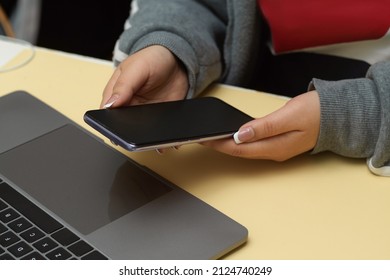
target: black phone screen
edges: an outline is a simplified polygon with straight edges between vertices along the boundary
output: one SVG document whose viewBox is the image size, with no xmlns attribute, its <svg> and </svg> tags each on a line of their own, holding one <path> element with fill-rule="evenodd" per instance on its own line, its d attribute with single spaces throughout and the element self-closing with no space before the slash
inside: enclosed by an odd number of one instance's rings
<svg viewBox="0 0 390 280">
<path fill-rule="evenodd" d="M 219 99 L 212 97 L 204 97 L 200 98 L 158 103 L 140 105 L 111 109 L 94 110 L 86 112 L 84 118 L 87 123 L 117 144 L 129 150 L 133 150 L 153 148 L 158 148 L 161 146 L 167 146 L 208 140 L 231 136 L 244 124 L 253 118 L 234 107 Z"/>
</svg>

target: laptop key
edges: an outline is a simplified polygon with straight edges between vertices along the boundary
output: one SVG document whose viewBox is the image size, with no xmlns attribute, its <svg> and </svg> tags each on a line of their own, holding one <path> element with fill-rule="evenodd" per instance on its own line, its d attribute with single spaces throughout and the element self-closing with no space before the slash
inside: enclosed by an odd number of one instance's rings
<svg viewBox="0 0 390 280">
<path fill-rule="evenodd" d="M 0 224 L 0 234 L 8 230 L 6 226 L 4 226 L 1 222 Z"/>
<path fill-rule="evenodd" d="M 21 239 L 11 231 L 8 231 L 0 235 L 0 245 L 5 248 L 10 246 L 14 244 L 15 243 Z"/>
<path fill-rule="evenodd" d="M 83 260 L 108 260 L 108 258 L 99 252 L 95 251 L 92 251 L 92 252 L 88 254 L 81 258 Z"/>
<path fill-rule="evenodd" d="M 89 252 L 93 250 L 93 249 L 90 245 L 85 242 L 81 240 L 76 243 L 68 247 L 68 249 L 78 257 L 82 256 Z"/>
<path fill-rule="evenodd" d="M 55 241 L 47 237 L 40 240 L 38 241 L 33 244 L 34 247 L 42 253 L 44 253 L 48 252 L 53 249 L 57 247 L 58 245 Z"/>
<path fill-rule="evenodd" d="M 31 227 L 32 225 L 31 223 L 26 220 L 26 219 L 21 217 L 21 218 L 18 219 L 8 224 L 8 225 L 14 232 L 19 233 Z"/>
<path fill-rule="evenodd" d="M 26 231 L 19 235 L 23 238 L 23 239 L 30 243 L 32 243 L 40 239 L 44 236 L 44 233 L 37 228 L 35 227 L 32 228 Z"/>
<path fill-rule="evenodd" d="M 0 260 L 15 260 L 15 258 L 11 256 L 11 255 L 7 253 L 7 254 L 2 255 L 0 256 Z"/>
<path fill-rule="evenodd" d="M 7 209 L 7 205 L 3 202 L 0 200 L 0 211 L 5 209 L 6 207 Z M 0 186 L 1 188 L 1 184 Z"/>
<path fill-rule="evenodd" d="M 46 260 L 46 258 L 37 252 L 36 253 L 35 251 L 31 253 L 22 258 L 22 260 Z"/>
<path fill-rule="evenodd" d="M 19 217 L 20 215 L 14 210 L 10 208 L 9 208 L 0 212 L 0 221 L 7 223 Z"/>
<path fill-rule="evenodd" d="M 28 244 L 23 241 L 22 241 L 8 248 L 8 250 L 11 254 L 17 258 L 19 258 L 25 255 L 33 250 Z"/>
<path fill-rule="evenodd" d="M 64 228 L 51 235 L 52 237 L 53 238 L 62 245 L 65 246 L 67 246 L 79 240 L 79 237 L 77 236 L 68 229 L 66 228 Z"/>
<path fill-rule="evenodd" d="M 28 219 L 35 224 L 41 229 L 45 232 L 49 234 L 63 227 L 62 225 L 48 214 L 18 192 L 6 183 L 2 182 L 0 189 L 0 198 L 1 198 L 21 213 Z"/>
<path fill-rule="evenodd" d="M 51 260 L 64 260 L 69 259 L 72 255 L 67 251 L 63 248 L 60 247 L 47 254 L 46 257 L 47 257 Z"/>
</svg>

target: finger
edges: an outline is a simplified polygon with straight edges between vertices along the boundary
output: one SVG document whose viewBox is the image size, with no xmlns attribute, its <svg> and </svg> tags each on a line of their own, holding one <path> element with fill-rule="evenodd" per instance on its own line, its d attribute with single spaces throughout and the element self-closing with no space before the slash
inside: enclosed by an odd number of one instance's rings
<svg viewBox="0 0 390 280">
<path fill-rule="evenodd" d="M 106 85 L 103 91 L 102 102 L 101 100 L 100 108 L 103 108 L 108 102 L 108 101 L 112 95 L 113 91 L 113 88 L 117 80 L 120 75 L 120 69 L 116 68 L 114 72 L 109 80 Z"/>
<path fill-rule="evenodd" d="M 311 93 L 298 96 L 288 101 L 284 106 L 268 115 L 264 117 L 253 120 L 242 126 L 237 133 L 236 137 L 239 141 L 236 143 L 243 142 L 251 142 L 271 137 L 293 131 L 300 131 L 305 129 L 310 122 L 316 121 L 317 114 L 313 114 L 312 110 L 315 110 L 316 106 L 316 96 Z M 312 103 L 308 104 L 307 99 L 312 99 Z M 310 116 L 316 116 L 315 118 L 310 119 Z"/>
<path fill-rule="evenodd" d="M 264 117 L 256 119 L 250 122 L 249 126 L 253 128 L 254 134 L 251 141 L 256 141 L 262 139 L 272 137 L 281 134 L 285 133 L 292 130 L 296 130 L 296 117 L 294 112 L 295 108 L 290 107 L 291 103 L 290 101 L 288 104 L 268 115 Z M 243 127 L 246 128 L 246 126 Z"/>
<path fill-rule="evenodd" d="M 137 103 L 133 99 L 133 97 L 138 90 L 143 87 L 147 80 L 149 76 L 146 65 L 143 63 L 133 59 L 130 57 L 124 61 L 120 64 L 110 80 L 107 85 L 104 94 L 105 98 L 103 102 L 105 107 L 118 107 L 126 105 L 131 105 Z"/>
<path fill-rule="evenodd" d="M 140 67 L 137 67 L 136 62 L 129 67 L 121 68 L 121 71 L 113 87 L 112 94 L 113 107 L 118 107 L 126 105 L 130 105 L 135 104 L 132 100 L 134 96 L 139 90 L 146 82 L 148 78 L 148 74 Z"/>
<path fill-rule="evenodd" d="M 268 116 L 261 118 L 256 119 L 242 126 L 233 136 L 234 142 L 237 144 L 253 142 L 263 139 L 271 137 L 288 132 L 290 129 L 290 127 L 286 125 L 281 125 L 280 122 L 285 123 L 283 119 L 279 116 L 274 116 L 268 115 Z"/>
<path fill-rule="evenodd" d="M 311 149 L 311 143 L 303 143 L 305 138 L 303 134 L 305 132 L 295 131 L 290 132 L 261 140 L 255 142 L 245 143 L 238 145 L 232 140 L 218 140 L 206 142 L 203 143 L 204 145 L 212 148 L 217 151 L 233 156 L 238 157 L 252 159 L 263 159 L 279 161 L 283 161 L 307 151 Z"/>
<path fill-rule="evenodd" d="M 165 154 L 167 151 L 171 150 L 175 150 L 175 151 L 179 150 L 180 146 L 173 146 L 169 148 L 159 148 L 154 150 L 160 155 L 161 155 Z"/>
</svg>

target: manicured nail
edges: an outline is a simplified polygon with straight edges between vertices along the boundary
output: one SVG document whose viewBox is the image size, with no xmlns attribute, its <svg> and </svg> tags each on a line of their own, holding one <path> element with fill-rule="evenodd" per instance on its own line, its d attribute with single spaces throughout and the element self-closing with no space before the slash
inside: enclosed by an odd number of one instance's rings
<svg viewBox="0 0 390 280">
<path fill-rule="evenodd" d="M 116 101 L 111 101 L 113 102 L 108 103 L 103 106 L 104 109 L 107 109 L 111 107 L 115 102 Z"/>
<path fill-rule="evenodd" d="M 247 127 L 242 129 L 241 129 L 234 134 L 233 137 L 234 140 L 236 144 L 240 144 L 244 142 L 246 142 L 250 140 L 254 137 L 254 132 L 252 127 Z"/>
<path fill-rule="evenodd" d="M 238 130 L 235 134 L 234 132 L 233 138 L 236 144 L 241 144 L 242 143 L 238 137 L 239 132 Z"/>
<path fill-rule="evenodd" d="M 112 105 L 117 101 L 119 97 L 116 95 L 112 95 L 114 96 L 111 96 L 109 100 L 107 102 L 103 107 L 105 109 L 111 108 Z"/>
</svg>

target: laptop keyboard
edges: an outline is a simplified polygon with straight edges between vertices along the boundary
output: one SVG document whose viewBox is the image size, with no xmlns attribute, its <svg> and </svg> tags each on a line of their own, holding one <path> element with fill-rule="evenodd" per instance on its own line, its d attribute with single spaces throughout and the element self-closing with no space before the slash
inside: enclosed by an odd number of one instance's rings
<svg viewBox="0 0 390 280">
<path fill-rule="evenodd" d="M 108 258 L 96 250 L 90 245 L 41 209 L 6 183 L 0 177 L 0 260 L 10 260 L 14 259 L 31 260 L 41 260 L 45 259 L 54 260 L 80 259 L 93 260 L 100 260 Z"/>
</svg>

